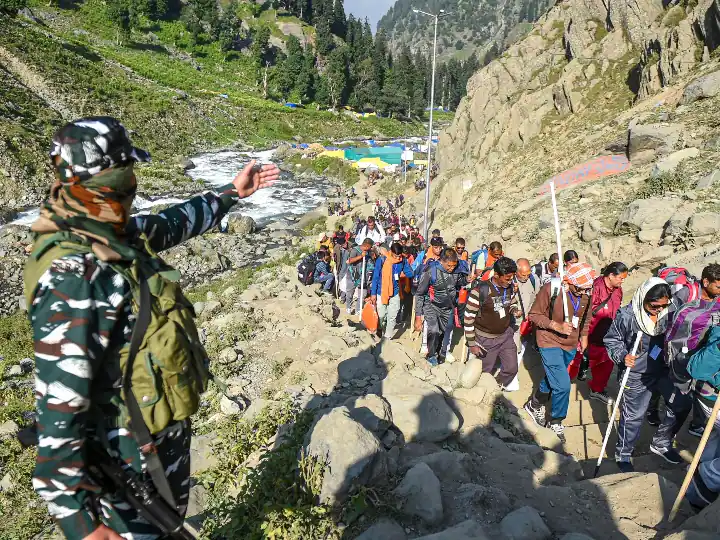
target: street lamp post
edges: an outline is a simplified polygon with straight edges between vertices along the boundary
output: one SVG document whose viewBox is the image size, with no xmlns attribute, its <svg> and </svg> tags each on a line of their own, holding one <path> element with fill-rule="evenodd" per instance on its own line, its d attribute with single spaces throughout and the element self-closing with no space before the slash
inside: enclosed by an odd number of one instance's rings
<svg viewBox="0 0 720 540">
<path fill-rule="evenodd" d="M 429 121 L 428 150 L 426 188 L 425 199 L 424 222 L 424 238 L 427 239 L 429 230 L 429 211 L 430 189 L 431 156 L 432 148 L 433 120 L 435 83 L 436 65 L 437 34 L 438 20 L 450 14 L 441 9 L 438 14 L 432 14 L 413 8 L 413 12 L 417 14 L 423 14 L 434 18 L 434 30 L 433 53 L 432 73 L 431 82 L 430 110 Z"/>
</svg>

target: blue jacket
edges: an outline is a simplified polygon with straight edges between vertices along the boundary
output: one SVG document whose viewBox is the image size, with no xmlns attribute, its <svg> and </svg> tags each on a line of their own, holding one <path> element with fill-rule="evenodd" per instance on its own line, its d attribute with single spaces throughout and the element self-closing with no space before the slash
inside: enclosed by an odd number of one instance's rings
<svg viewBox="0 0 720 540">
<path fill-rule="evenodd" d="M 401 262 L 393 265 L 393 296 L 396 296 L 399 292 L 399 287 L 398 278 L 402 272 L 407 278 L 413 278 L 414 274 L 413 270 L 405 258 Z M 371 288 L 371 296 L 380 296 L 382 287 L 382 267 L 386 260 L 386 257 L 382 256 L 376 259 Z"/>
<path fill-rule="evenodd" d="M 319 261 L 316 266 L 315 271 L 313 276 L 315 281 L 328 274 L 333 274 L 328 264 L 324 261 Z"/>
<path fill-rule="evenodd" d="M 626 355 L 632 352 L 637 333 L 640 328 L 633 315 L 632 303 L 619 310 L 607 333 L 604 338 L 603 342 L 610 357 L 622 370 L 625 365 L 624 360 Z M 638 352 L 635 366 L 631 371 L 635 373 L 647 373 L 660 374 L 668 370 L 664 360 L 664 354 L 665 336 L 663 331 L 660 335 L 652 336 L 643 333 Z M 659 324 L 666 324 L 667 319 L 663 319 Z"/>
</svg>

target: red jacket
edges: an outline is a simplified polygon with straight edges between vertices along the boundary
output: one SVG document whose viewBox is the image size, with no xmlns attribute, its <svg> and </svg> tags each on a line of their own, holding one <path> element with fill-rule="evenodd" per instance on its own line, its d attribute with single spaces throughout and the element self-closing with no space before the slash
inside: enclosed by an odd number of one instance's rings
<svg viewBox="0 0 720 540">
<path fill-rule="evenodd" d="M 623 292 L 621 287 L 616 288 L 611 291 L 605 283 L 603 275 L 595 279 L 593 287 L 592 300 L 592 308 L 593 312 L 607 299 L 609 298 L 608 302 L 603 306 L 591 320 L 589 330 L 589 343 L 603 347 L 603 340 L 622 304 Z"/>
</svg>

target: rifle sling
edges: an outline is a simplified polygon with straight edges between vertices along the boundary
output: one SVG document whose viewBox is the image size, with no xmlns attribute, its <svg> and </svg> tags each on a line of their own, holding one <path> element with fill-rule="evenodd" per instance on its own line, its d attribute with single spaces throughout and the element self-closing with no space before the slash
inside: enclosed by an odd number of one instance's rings
<svg viewBox="0 0 720 540">
<path fill-rule="evenodd" d="M 140 295 L 138 313 L 132 333 L 128 358 L 123 379 L 123 386 L 125 401 L 129 414 L 132 433 L 145 460 L 153 483 L 159 494 L 173 509 L 177 510 L 177 506 L 151 433 L 144 421 L 140 407 L 133 392 L 131 382 L 134 361 L 138 353 L 150 322 L 152 308 L 150 291 L 146 278 L 139 274 L 139 283 Z"/>
</svg>

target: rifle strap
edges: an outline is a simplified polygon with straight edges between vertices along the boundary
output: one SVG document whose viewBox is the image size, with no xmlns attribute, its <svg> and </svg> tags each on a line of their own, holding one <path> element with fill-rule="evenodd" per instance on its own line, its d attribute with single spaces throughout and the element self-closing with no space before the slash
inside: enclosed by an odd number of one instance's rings
<svg viewBox="0 0 720 540">
<path fill-rule="evenodd" d="M 610 300 L 612 296 L 612 292 L 611 295 L 606 298 L 602 303 L 595 308 L 592 312 L 593 317 L 607 305 Z"/>
<path fill-rule="evenodd" d="M 582 335 L 581 334 L 587 318 L 588 312 L 591 311 L 592 301 L 592 296 L 589 296 L 587 305 L 580 322 L 578 329 L 578 336 Z"/>
<path fill-rule="evenodd" d="M 138 279 L 140 292 L 138 314 L 132 333 L 128 358 L 123 379 L 123 388 L 126 406 L 129 414 L 132 433 L 144 458 L 153 483 L 159 494 L 173 509 L 177 510 L 177 505 L 166 476 L 164 468 L 158 454 L 152 435 L 144 421 L 140 407 L 132 389 L 132 374 L 134 361 L 139 351 L 150 322 L 152 308 L 150 292 L 146 277 L 140 274 Z"/>
</svg>

